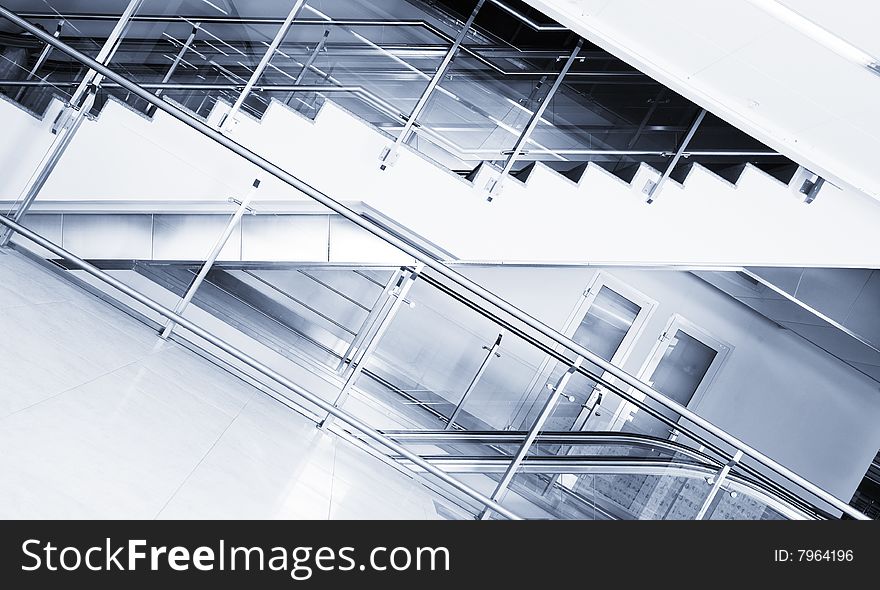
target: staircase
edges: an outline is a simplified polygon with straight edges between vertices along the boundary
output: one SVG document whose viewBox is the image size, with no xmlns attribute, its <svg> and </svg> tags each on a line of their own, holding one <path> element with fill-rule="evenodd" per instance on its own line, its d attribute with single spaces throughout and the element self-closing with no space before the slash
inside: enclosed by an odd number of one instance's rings
<svg viewBox="0 0 880 590">
<path fill-rule="evenodd" d="M 788 184 L 750 165 L 717 173 L 697 164 L 688 167 L 685 174 L 667 183 L 653 204 L 647 204 L 641 188 L 660 174 L 644 164 L 616 175 L 591 162 L 564 176 L 537 162 L 515 178 L 507 179 L 491 203 L 487 198 L 486 184 L 498 174 L 494 167 L 484 163 L 465 178 L 404 147 L 396 163 L 382 172 L 377 160 L 390 137 L 328 101 L 312 121 L 274 100 L 260 121 L 242 114 L 230 137 L 329 194 L 369 209 L 463 261 L 642 265 L 669 264 L 692 265 L 878 266 L 880 256 L 871 236 L 880 219 L 880 209 L 865 196 L 831 187 L 821 198 L 807 206 L 797 189 L 802 178 L 796 173 Z M 259 171 L 162 112 L 149 118 L 111 99 L 96 119 L 86 121 L 36 201 L 128 204 L 150 202 L 217 202 L 244 193 Z M 9 173 L 0 180 L 0 193 L 14 201 L 52 136 L 48 130 L 62 104 L 54 100 L 40 119 L 8 101 L 0 101 L 0 118 L 13 141 L 3 143 L 0 162 Z M 315 206 L 304 195 L 272 178 L 264 178 L 258 199 L 268 204 Z M 207 120 L 218 121 L 229 106 L 219 102 Z M 650 249 L 645 247 L 645 236 L 652 236 Z"/>
<path fill-rule="evenodd" d="M 152 145 L 156 145 L 169 146 L 166 151 L 174 153 L 175 156 L 180 155 L 186 156 L 184 163 L 190 165 L 192 170 L 194 170 L 196 175 L 200 174 L 204 174 L 206 170 L 210 167 L 207 160 L 203 161 L 197 158 L 204 158 L 206 150 L 198 150 L 193 154 L 187 154 L 185 151 L 186 143 L 185 139 L 192 139 L 192 136 L 186 138 L 182 133 L 180 137 L 181 142 L 173 141 L 178 138 L 161 137 L 162 142 L 153 142 Z M 228 277 L 220 276 L 215 276 L 212 281 L 213 285 L 222 291 L 228 292 L 229 288 L 233 285 L 239 289 L 246 287 L 250 292 L 250 297 L 255 298 L 265 297 L 268 293 L 260 291 L 255 283 L 250 283 L 243 285 L 248 282 L 241 279 L 243 277 L 233 277 L 236 279 L 230 281 Z M 161 129 L 160 125 L 163 121 L 161 116 L 151 120 L 141 117 L 141 119 L 148 127 L 148 131 L 140 130 L 135 130 L 141 140 L 141 145 L 143 145 L 143 140 L 147 138 L 149 133 Z M 110 111 L 110 105 L 100 114 L 97 124 L 91 128 L 92 132 L 91 137 L 93 139 L 100 137 L 100 133 L 107 129 L 107 121 Z M 482 192 L 483 189 L 479 189 L 479 182 L 480 174 L 484 169 L 489 170 L 488 166 L 478 168 L 469 178 L 464 181 L 458 179 L 459 182 L 464 182 L 476 191 Z M 276 131 L 270 124 L 270 120 L 271 112 L 267 112 L 260 122 L 254 121 L 255 128 L 260 129 L 264 132 L 269 133 Z M 516 202 L 513 198 L 513 194 L 509 189 L 501 190 L 492 202 L 493 206 L 496 202 L 511 202 L 515 204 Z M 147 185 L 151 182 L 158 184 L 162 181 L 155 180 L 155 176 L 149 179 L 145 178 L 143 183 L 139 182 L 132 182 L 132 180 L 140 180 L 130 176 L 126 179 L 129 181 L 129 185 L 135 185 L 133 192 L 144 190 L 142 186 Z M 541 169 L 538 165 L 531 170 L 525 183 L 526 187 L 534 187 L 537 178 L 539 178 L 538 173 Z M 276 189 L 279 187 L 272 187 L 270 183 L 268 199 L 284 202 L 287 201 L 293 201 L 292 195 L 285 195 L 279 196 L 273 193 L 272 189 Z M 90 202 L 101 202 L 103 194 L 101 188 L 96 188 L 91 190 L 92 196 Z M 327 113 L 332 113 L 332 108 L 325 107 L 314 124 L 310 123 L 314 128 L 318 128 L 320 122 L 323 117 L 327 117 Z M 77 137 L 77 142 L 73 145 L 85 150 L 86 141 L 80 141 L 84 137 L 88 139 L 90 135 L 84 133 Z M 379 172 L 383 178 L 392 179 L 393 181 L 400 182 L 401 174 L 388 174 L 384 172 Z M 584 186 L 589 177 L 590 166 L 585 166 L 583 175 L 580 181 L 580 186 Z M 402 165 L 405 163 L 403 157 L 392 170 L 394 171 L 403 169 L 406 173 L 413 173 Z M 390 207 L 384 211 L 380 207 L 375 207 L 367 201 L 362 201 L 369 206 L 377 210 L 381 214 L 390 216 Z M 173 178 L 179 176 L 186 178 L 186 183 L 191 180 L 183 170 L 173 170 L 177 173 L 168 176 Z M 125 169 L 114 166 L 115 162 L 111 162 L 109 166 L 112 170 L 112 174 L 120 174 L 124 173 Z M 126 201 L 126 198 L 132 198 L 136 199 L 133 194 L 127 195 L 118 195 L 117 193 L 115 200 L 117 203 Z M 129 121 L 123 121 L 122 127 L 131 130 L 135 129 L 137 121 L 133 122 Z M 63 171 L 60 167 L 52 178 L 52 183 L 58 183 L 58 179 L 63 177 Z M 444 242 L 441 242 L 445 248 L 447 242 L 452 242 L 455 238 L 452 232 L 448 230 L 449 236 L 444 235 Z M 70 162 L 75 162 L 76 158 L 73 155 L 73 150 L 67 154 L 70 158 L 66 158 L 64 164 L 69 167 L 71 166 Z M 174 276 L 173 272 L 171 278 L 177 281 L 178 285 L 185 284 L 186 280 L 183 276 Z M 524 199 L 519 201 L 524 206 L 529 205 L 533 205 L 537 202 L 533 199 L 527 203 Z M 237 127 L 235 133 L 240 134 L 245 127 L 241 122 Z M 688 177 L 688 181 L 684 184 L 688 187 L 693 184 L 692 178 L 693 172 Z M 120 120 L 123 120 L 125 115 L 130 113 L 121 112 L 128 109 L 120 109 Z M 457 178 L 447 170 L 439 169 L 443 174 Z M 396 185 L 389 181 L 389 187 L 387 192 L 392 192 Z M 424 238 L 432 241 L 437 237 L 433 234 L 429 234 Z M 398 201 L 403 200 L 399 198 L 394 201 L 389 201 L 392 205 L 397 204 L 397 206 L 402 206 Z M 177 131 L 172 124 L 164 128 L 165 132 L 171 129 Z M 217 112 L 223 107 L 217 107 L 211 116 L 217 116 Z M 246 172 L 250 172 L 250 177 L 255 176 L 255 171 L 247 169 Z M 210 194 L 205 194 L 204 199 L 207 203 L 210 199 Z M 80 174 L 84 170 L 88 170 L 88 167 L 79 167 Z M 349 117 L 348 124 L 358 124 Z M 638 169 L 633 177 L 633 181 L 637 178 L 637 174 L 642 169 Z M 52 201 L 59 202 L 66 200 L 61 198 L 56 198 Z M 372 128 L 366 127 L 367 131 L 376 134 Z M 316 396 L 311 399 L 316 403 L 320 403 Z M 278 377 L 272 377 L 280 383 L 284 382 Z M 429 165 L 438 168 L 434 163 L 427 162 Z M 112 159 L 115 154 L 108 154 L 108 158 Z M 211 165 L 218 166 L 217 162 L 211 162 Z M 50 192 L 50 187 L 46 186 L 46 192 Z M 297 390 L 292 386 L 287 386 L 295 391 Z M 154 190 L 148 194 L 157 194 Z M 74 194 L 79 187 L 74 187 Z M 487 199 L 484 204 L 491 204 Z M 414 186 L 410 180 L 409 187 Z M 378 201 L 374 202 L 378 205 L 382 204 Z M 511 236 L 507 236 L 507 240 L 511 240 Z M 183 148 L 183 154 L 180 153 L 181 148 Z M 72 174 L 76 171 L 68 170 Z M 429 198 L 436 198 L 436 194 Z M 394 219 L 399 219 L 399 216 L 395 216 Z M 103 144 L 106 145 L 118 145 L 116 144 Z M 165 123 L 170 122 L 166 118 Z M 266 152 L 260 147 L 260 151 Z M 96 154 L 92 151 L 92 157 Z M 80 153 L 78 157 L 84 157 Z M 82 193 L 78 196 L 82 199 Z M 272 106 L 277 107 L 277 103 Z M 378 139 L 383 139 L 380 135 Z M 166 199 L 168 195 L 163 195 Z M 410 210 L 414 206 L 410 205 Z M 263 308 L 263 303 L 259 307 Z M 309 396 L 301 393 L 305 397 Z M 216 198 L 216 192 L 213 196 Z M 468 258 L 470 261 L 474 258 Z M 192 331 L 196 328 L 190 328 Z M 522 173 L 523 177 L 526 173 Z M 62 242 L 64 238 L 62 234 Z M 266 136 L 271 138 L 271 135 Z M 428 466 L 424 465 L 425 469 Z M 550 232 L 547 233 L 549 237 Z M 289 137 L 286 133 L 285 136 Z M 289 189 L 287 192 L 290 193 Z M 326 188 L 322 186 L 321 188 Z"/>
</svg>

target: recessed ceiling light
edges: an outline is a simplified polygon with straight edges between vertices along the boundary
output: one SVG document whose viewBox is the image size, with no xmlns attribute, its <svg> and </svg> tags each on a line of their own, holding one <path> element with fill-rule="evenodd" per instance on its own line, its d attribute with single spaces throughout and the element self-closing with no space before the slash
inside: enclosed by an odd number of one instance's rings
<svg viewBox="0 0 880 590">
<path fill-rule="evenodd" d="M 880 75 L 880 60 L 869 54 L 797 12 L 775 0 L 747 0 L 752 4 L 814 40 L 836 54 L 866 68 L 875 74 Z"/>
</svg>

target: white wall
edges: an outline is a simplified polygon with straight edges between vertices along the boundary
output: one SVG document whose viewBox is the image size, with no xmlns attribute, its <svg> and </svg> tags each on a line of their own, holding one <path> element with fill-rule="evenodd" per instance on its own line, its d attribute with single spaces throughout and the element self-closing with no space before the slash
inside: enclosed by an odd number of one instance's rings
<svg viewBox="0 0 880 590">
<path fill-rule="evenodd" d="M 781 328 L 688 272 L 648 270 L 604 269 L 609 273 L 658 302 L 656 310 L 647 322 L 622 369 L 637 375 L 672 315 L 678 313 L 735 348 L 694 411 L 808 479 L 848 501 L 880 446 L 880 385 L 791 332 Z M 583 289 L 588 285 L 598 269 L 543 269 L 510 267 L 465 269 L 467 274 L 557 329 L 561 327 Z"/>
</svg>

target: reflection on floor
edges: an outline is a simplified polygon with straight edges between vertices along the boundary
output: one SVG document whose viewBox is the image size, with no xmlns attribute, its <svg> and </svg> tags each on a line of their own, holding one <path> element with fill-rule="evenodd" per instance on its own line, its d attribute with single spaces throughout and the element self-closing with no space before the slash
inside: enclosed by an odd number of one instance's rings
<svg viewBox="0 0 880 590">
<path fill-rule="evenodd" d="M 435 495 L 418 483 L 342 440 L 318 430 L 314 424 L 220 368 L 179 345 L 160 341 L 152 330 L 100 300 L 76 288 L 14 251 L 1 251 L 0 256 L 0 449 L 0 518 L 438 518 Z"/>
</svg>

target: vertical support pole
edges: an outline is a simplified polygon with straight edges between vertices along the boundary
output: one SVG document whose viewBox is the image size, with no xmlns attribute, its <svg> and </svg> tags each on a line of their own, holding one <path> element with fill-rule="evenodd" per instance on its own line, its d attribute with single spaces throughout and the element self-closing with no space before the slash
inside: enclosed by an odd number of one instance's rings
<svg viewBox="0 0 880 590">
<path fill-rule="evenodd" d="M 662 86 L 658 93 L 651 103 L 632 138 L 627 142 L 627 149 L 631 149 L 636 144 L 652 116 L 663 99 L 667 88 Z"/>
<path fill-rule="evenodd" d="M 320 40 L 316 45 L 309 57 L 303 65 L 302 69 L 296 78 L 294 84 L 299 85 L 325 46 L 331 30 L 328 26 L 325 30 Z"/>
<path fill-rule="evenodd" d="M 162 80 L 163 84 L 168 82 L 178 67 L 184 56 L 194 41 L 197 34 L 200 29 L 200 22 L 195 22 L 193 25 L 192 31 L 184 42 L 168 70 Z M 155 105 L 148 105 L 146 112 L 147 115 L 151 116 L 155 110 Z M 162 87 L 155 92 L 156 96 L 161 96 L 163 92 Z"/>
<path fill-rule="evenodd" d="M 494 357 L 500 357 L 499 349 L 503 335 L 501 332 L 491 347 L 484 346 L 483 349 L 488 351 L 477 372 L 468 386 L 465 391 L 450 417 L 445 427 L 445 431 L 452 429 L 455 422 L 468 398 L 477 385 Z"/>
<path fill-rule="evenodd" d="M 295 0 L 295 1 L 285 20 L 277 32 L 274 38 L 228 113 L 221 120 L 218 127 L 226 131 L 231 129 L 238 112 L 273 57 L 277 49 L 285 37 L 292 23 L 305 3 L 305 0 Z"/>
<path fill-rule="evenodd" d="M 660 178 L 656 183 L 649 180 L 643 191 L 648 195 L 647 203 L 652 203 L 678 163 L 705 116 L 707 112 L 706 109 L 701 109 L 691 126 L 687 134 L 682 142 L 679 146 L 673 158 Z"/>
<path fill-rule="evenodd" d="M 730 471 L 741 459 L 743 455 L 742 451 L 738 450 L 727 464 L 721 468 L 715 476 L 710 490 L 700 509 L 695 517 L 695 520 L 703 520 L 705 517 L 712 502 L 715 498 L 722 487 L 723 483 Z"/>
<path fill-rule="evenodd" d="M 295 79 L 294 84 L 299 85 L 305 77 L 305 76 L 312 67 L 317 58 L 323 50 L 326 44 L 328 38 L 331 31 L 330 27 L 326 27 L 324 32 L 321 38 L 303 65 L 301 70 Z M 292 98 L 295 96 L 296 92 L 292 91 L 284 102 L 289 105 Z M 308 106 L 308 104 L 301 100 L 302 103 Z"/>
<path fill-rule="evenodd" d="M 26 81 L 32 79 L 48 57 L 53 48 L 52 46 L 47 44 L 38 57 L 34 65 L 28 73 L 25 79 Z M 62 31 L 65 20 L 59 20 L 58 24 L 52 37 L 58 38 Z M 26 89 L 23 86 L 16 94 L 14 98 L 15 101 L 19 101 Z"/>
<path fill-rule="evenodd" d="M 488 188 L 489 192 L 488 200 L 491 201 L 500 189 L 503 182 L 510 173 L 529 140 L 532 133 L 540 121 L 545 111 L 576 59 L 583 45 L 583 39 L 579 39 L 574 49 L 568 58 L 554 81 L 545 98 L 535 110 L 516 142 L 512 151 L 508 156 L 499 177 L 490 181 Z"/>
<path fill-rule="evenodd" d="M 131 0 L 94 60 L 105 66 L 111 60 L 117 49 L 120 41 L 128 27 L 132 16 L 137 12 L 144 0 Z M 104 77 L 90 68 L 81 81 L 68 104 L 76 106 L 90 87 L 98 87 Z"/>
<path fill-rule="evenodd" d="M 457 35 L 453 42 L 406 121 L 404 126 L 393 145 L 384 149 L 380 157 L 381 162 L 380 169 L 384 170 L 396 160 L 399 149 L 409 138 L 416 121 L 428 102 L 435 89 L 446 74 L 461 44 L 464 40 L 485 0 L 479 0 L 462 28 Z"/>
<path fill-rule="evenodd" d="M 343 355 L 337 368 L 337 372 L 342 372 L 346 365 L 355 366 L 355 360 L 363 350 L 362 343 L 367 339 L 375 326 L 379 323 L 392 292 L 400 279 L 403 269 L 397 269 L 391 276 L 359 329 L 357 334 Z"/>
<path fill-rule="evenodd" d="M 535 421 L 528 432 L 522 444 L 501 479 L 491 497 L 492 500 L 497 502 L 504 494 L 538 435 L 551 415 L 559 399 L 563 394 L 568 382 L 584 361 L 583 357 L 578 356 L 569 368 L 558 380 Z M 492 513 L 487 507 L 480 516 L 480 520 L 487 520 Z"/>
<path fill-rule="evenodd" d="M 416 280 L 426 265 L 420 262 L 406 274 L 400 276 L 397 284 L 390 294 L 394 299 L 388 312 L 382 319 L 375 332 L 369 340 L 345 381 L 333 405 L 338 408 L 347 400 L 351 389 L 357 380 L 382 337 L 387 330 Z M 332 415 L 328 414 L 323 421 L 318 424 L 319 428 L 326 429 L 332 421 Z"/>
<path fill-rule="evenodd" d="M 19 224 L 36 198 L 78 130 L 82 122 L 94 103 L 97 91 L 103 77 L 93 70 L 89 69 L 75 90 L 73 95 L 55 121 L 51 130 L 57 135 L 19 195 L 20 205 L 11 218 Z M 112 57 L 129 23 L 130 19 L 140 6 L 143 0 L 131 0 L 111 32 L 95 59 L 99 63 L 106 65 Z M 13 235 L 7 228 L 0 236 L 0 247 L 6 246 Z"/>
<path fill-rule="evenodd" d="M 235 229 L 238 225 L 260 185 L 260 180 L 255 178 L 252 187 L 240 203 L 238 207 L 207 256 L 197 275 L 175 308 L 175 313 L 181 316 L 207 275 Z M 166 339 L 170 336 L 176 324 L 173 320 L 168 320 L 161 334 L 161 338 Z"/>
</svg>

